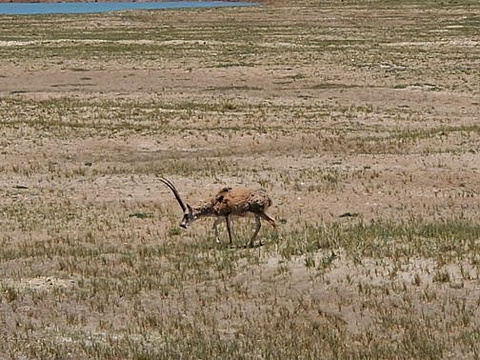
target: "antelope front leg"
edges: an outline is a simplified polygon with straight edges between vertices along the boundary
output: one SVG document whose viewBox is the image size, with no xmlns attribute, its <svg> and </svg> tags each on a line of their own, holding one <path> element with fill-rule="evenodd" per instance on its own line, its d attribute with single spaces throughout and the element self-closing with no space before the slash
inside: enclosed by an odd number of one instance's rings
<svg viewBox="0 0 480 360">
<path fill-rule="evenodd" d="M 230 246 L 232 246 L 232 242 L 231 225 L 229 215 L 226 215 L 225 217 L 227 229 L 229 237 Z"/>
<path fill-rule="evenodd" d="M 219 233 L 218 230 L 218 226 L 223 219 L 221 217 L 217 217 L 219 218 L 216 218 L 213 224 L 213 228 L 215 233 L 215 238 L 217 243 L 220 243 Z"/>
</svg>

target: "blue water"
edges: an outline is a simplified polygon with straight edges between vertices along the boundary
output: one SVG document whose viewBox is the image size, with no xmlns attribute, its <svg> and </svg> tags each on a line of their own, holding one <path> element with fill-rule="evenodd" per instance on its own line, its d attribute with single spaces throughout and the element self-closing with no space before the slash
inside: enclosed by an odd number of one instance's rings
<svg viewBox="0 0 480 360">
<path fill-rule="evenodd" d="M 99 13 L 112 11 L 133 10 L 175 9 L 184 8 L 228 7 L 235 6 L 253 6 L 259 4 L 244 2 L 210 1 L 169 1 L 167 2 L 98 2 L 50 3 L 0 3 L 0 14 L 9 15 L 22 15 L 45 14 L 69 14 L 92 13 Z"/>
</svg>

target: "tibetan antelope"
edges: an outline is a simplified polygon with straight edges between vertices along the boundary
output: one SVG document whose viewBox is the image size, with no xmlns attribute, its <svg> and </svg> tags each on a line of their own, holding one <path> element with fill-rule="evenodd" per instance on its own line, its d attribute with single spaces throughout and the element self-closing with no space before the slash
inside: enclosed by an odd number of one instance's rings
<svg viewBox="0 0 480 360">
<path fill-rule="evenodd" d="M 264 190 L 254 190 L 246 188 L 241 188 L 223 187 L 212 199 L 200 203 L 193 207 L 183 201 L 179 193 L 171 181 L 161 176 L 159 180 L 165 184 L 173 193 L 184 213 L 180 226 L 186 229 L 191 223 L 200 218 L 209 216 L 216 217 L 213 226 L 215 233 L 216 241 L 219 243 L 218 226 L 223 219 L 225 219 L 228 232 L 230 245 L 232 245 L 231 216 L 242 217 L 250 215 L 254 216 L 256 225 L 254 233 L 250 240 L 249 246 L 253 247 L 257 235 L 261 227 L 261 219 L 264 219 L 276 229 L 276 221 L 265 213 L 268 207 L 272 205 L 272 201 Z M 261 240 L 259 245 L 262 245 Z"/>
</svg>

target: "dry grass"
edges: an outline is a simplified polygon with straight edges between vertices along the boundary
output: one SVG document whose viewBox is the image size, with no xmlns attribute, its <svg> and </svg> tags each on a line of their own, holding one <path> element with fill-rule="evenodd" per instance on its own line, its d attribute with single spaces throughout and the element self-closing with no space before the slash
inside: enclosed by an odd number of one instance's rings
<svg viewBox="0 0 480 360">
<path fill-rule="evenodd" d="M 0 358 L 19 359 L 298 358 L 396 358 L 401 359 L 478 358 L 480 354 L 480 221 L 480 131 L 478 117 L 480 110 L 480 7 L 477 2 L 398 2 L 382 1 L 298 1 L 288 4 L 271 1 L 258 8 L 215 9 L 116 13 L 97 15 L 0 17 L 0 224 Z M 234 222 L 236 249 L 215 242 L 208 221 L 199 222 L 187 231 L 179 228 L 180 211 L 170 192 L 156 180 L 159 174 L 170 177 L 192 203 L 213 194 L 226 183 L 265 187 L 275 200 L 270 212 L 281 224 L 277 234 L 265 225 L 259 234 L 266 245 L 255 249 L 244 249 L 254 225 L 246 219 Z"/>
</svg>

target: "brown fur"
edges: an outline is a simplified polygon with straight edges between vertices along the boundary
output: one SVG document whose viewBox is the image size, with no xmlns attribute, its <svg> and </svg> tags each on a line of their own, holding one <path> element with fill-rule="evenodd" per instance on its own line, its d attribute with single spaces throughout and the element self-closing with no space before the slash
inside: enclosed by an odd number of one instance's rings
<svg viewBox="0 0 480 360">
<path fill-rule="evenodd" d="M 254 190 L 246 188 L 224 188 L 216 195 L 213 207 L 216 216 L 221 216 L 232 215 L 243 216 L 247 213 L 258 214 L 263 213 L 271 206 L 272 202 L 264 190 Z"/>
</svg>

